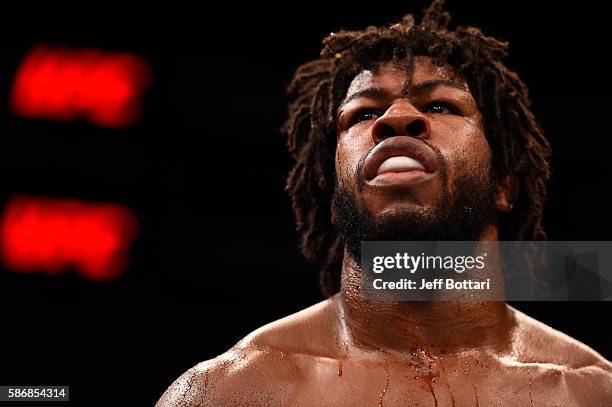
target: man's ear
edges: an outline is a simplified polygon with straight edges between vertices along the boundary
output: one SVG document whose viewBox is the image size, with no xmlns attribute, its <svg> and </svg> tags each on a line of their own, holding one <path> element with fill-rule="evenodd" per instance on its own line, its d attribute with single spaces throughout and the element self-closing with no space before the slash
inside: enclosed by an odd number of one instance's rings
<svg viewBox="0 0 612 407">
<path fill-rule="evenodd" d="M 513 207 L 516 202 L 518 196 L 519 188 L 518 178 L 513 173 L 501 174 L 501 173 L 497 175 L 497 190 L 495 196 L 496 209 L 501 212 L 511 212 Z"/>
</svg>

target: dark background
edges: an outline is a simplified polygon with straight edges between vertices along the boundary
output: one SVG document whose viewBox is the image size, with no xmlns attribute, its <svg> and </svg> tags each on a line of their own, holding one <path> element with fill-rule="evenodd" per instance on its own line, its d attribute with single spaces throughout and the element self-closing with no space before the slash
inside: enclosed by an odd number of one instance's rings
<svg viewBox="0 0 612 407">
<path fill-rule="evenodd" d="M 283 191 L 284 179 L 291 166 L 279 128 L 286 114 L 285 88 L 295 67 L 318 55 L 320 40 L 331 31 L 396 21 L 407 12 L 421 10 L 424 1 L 397 4 L 348 2 L 259 4 L 216 4 L 197 9 L 171 3 L 157 9 L 133 9 L 105 3 L 74 9 L 51 8 L 6 12 L 0 19 L 2 28 L 0 70 L 0 198 L 4 203 L 15 193 L 121 203 L 135 210 L 141 222 L 140 234 L 133 247 L 131 269 L 119 279 L 105 283 L 86 281 L 71 271 L 57 276 L 0 271 L 0 316 L 1 320 L 0 385 L 70 384 L 72 405 L 152 405 L 175 378 L 192 365 L 223 352 L 255 328 L 319 301 L 317 269 L 300 258 L 288 198 Z M 481 26 L 488 33 L 512 42 L 510 63 L 530 86 L 535 112 L 554 145 L 553 174 L 545 223 L 551 240 L 608 240 L 609 219 L 606 193 L 610 178 L 609 93 L 607 16 L 586 4 L 581 9 L 559 3 L 552 9 L 536 9 L 534 0 L 479 3 L 449 2 L 456 22 Z M 10 114 L 7 102 L 13 76 L 21 59 L 33 45 L 43 43 L 138 53 L 152 65 L 154 78 L 146 97 L 144 116 L 135 126 L 117 130 L 98 128 L 84 121 L 66 123 L 18 118 Z M 605 329 L 612 303 L 523 303 L 518 308 L 595 348 L 607 358 L 612 358 L 611 334 Z"/>
</svg>

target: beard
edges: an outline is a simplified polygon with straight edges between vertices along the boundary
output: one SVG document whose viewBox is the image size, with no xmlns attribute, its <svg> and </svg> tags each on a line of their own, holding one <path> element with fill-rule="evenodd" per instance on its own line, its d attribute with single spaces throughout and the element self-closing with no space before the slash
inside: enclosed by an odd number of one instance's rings
<svg viewBox="0 0 612 407">
<path fill-rule="evenodd" d="M 476 241 L 481 237 L 495 204 L 495 187 L 491 170 L 482 172 L 478 175 L 466 174 L 459 177 L 454 183 L 453 194 L 449 193 L 449 185 L 446 168 L 442 168 L 443 193 L 436 205 L 431 207 L 397 211 L 375 218 L 364 206 L 353 191 L 345 187 L 336 186 L 333 202 L 336 226 L 343 239 L 349 254 L 358 263 L 361 256 L 361 241 Z M 363 189 L 358 187 L 358 192 Z"/>
</svg>

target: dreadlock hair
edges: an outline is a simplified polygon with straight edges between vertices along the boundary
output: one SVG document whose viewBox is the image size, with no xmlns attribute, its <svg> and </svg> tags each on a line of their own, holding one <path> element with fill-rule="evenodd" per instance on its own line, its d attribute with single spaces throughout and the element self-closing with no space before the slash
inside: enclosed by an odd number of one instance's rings
<svg viewBox="0 0 612 407">
<path fill-rule="evenodd" d="M 530 109 L 531 104 L 526 86 L 515 72 L 506 67 L 502 61 L 507 55 L 508 43 L 484 35 L 479 28 L 459 26 L 449 31 L 450 14 L 443 10 L 444 0 L 435 0 L 425 11 L 418 25 L 412 13 L 407 15 L 398 23 L 382 27 L 369 26 L 365 30 L 333 32 L 324 40 L 320 58 L 304 64 L 297 69 L 288 87 L 290 101 L 288 118 L 281 129 L 288 139 L 288 150 L 296 163 L 287 178 L 286 189 L 291 198 L 297 230 L 301 235 L 301 251 L 308 260 L 324 262 L 320 274 L 320 284 L 323 294 L 329 297 L 339 289 L 339 272 L 343 255 L 343 241 L 332 223 L 331 207 L 335 186 L 336 113 L 351 81 L 361 70 L 375 68 L 380 62 L 397 61 L 417 55 L 428 56 L 438 65 L 448 64 L 465 78 L 482 116 L 485 134 L 492 151 L 492 165 L 498 173 L 515 175 L 519 183 L 519 193 L 512 212 L 500 215 L 498 226 L 501 240 L 546 240 L 546 235 L 542 225 L 543 208 L 546 198 L 545 182 L 550 175 L 549 158 L 551 151 L 549 143 Z"/>
</svg>

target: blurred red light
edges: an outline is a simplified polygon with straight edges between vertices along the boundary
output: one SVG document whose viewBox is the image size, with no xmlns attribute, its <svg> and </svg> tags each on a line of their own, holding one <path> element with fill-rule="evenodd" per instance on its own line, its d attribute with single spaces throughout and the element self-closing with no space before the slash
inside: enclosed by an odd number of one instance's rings
<svg viewBox="0 0 612 407">
<path fill-rule="evenodd" d="M 142 96 L 150 80 L 150 67 L 141 57 L 127 53 L 112 53 L 91 49 L 78 49 L 52 48 L 40 45 L 34 48 L 26 56 L 17 71 L 11 93 L 11 109 L 15 114 L 29 118 L 68 121 L 83 117 L 97 125 L 114 128 L 132 124 L 139 118 L 142 108 Z"/>
<path fill-rule="evenodd" d="M 0 222 L 0 251 L 4 265 L 8 269 L 20 272 L 45 271 L 50 274 L 56 274 L 73 267 L 83 277 L 94 280 L 111 280 L 121 275 L 127 268 L 129 246 L 136 236 L 137 223 L 135 216 L 128 208 L 115 204 L 90 203 L 74 200 L 64 200 L 40 197 L 16 196 L 8 202 Z"/>
</svg>

